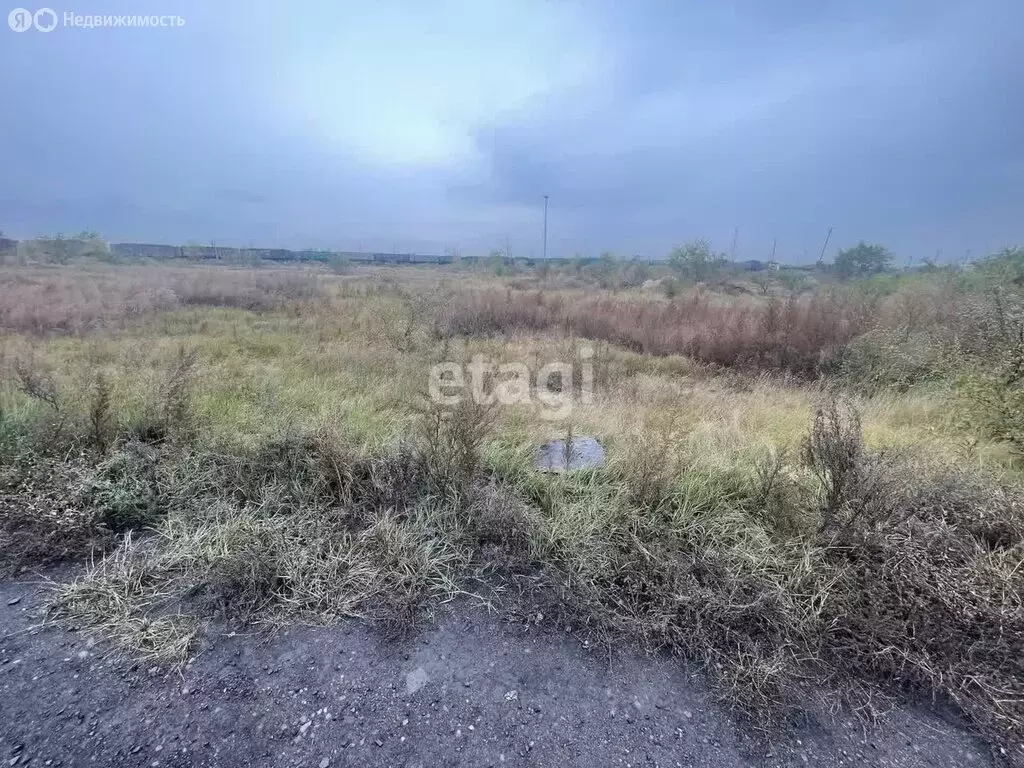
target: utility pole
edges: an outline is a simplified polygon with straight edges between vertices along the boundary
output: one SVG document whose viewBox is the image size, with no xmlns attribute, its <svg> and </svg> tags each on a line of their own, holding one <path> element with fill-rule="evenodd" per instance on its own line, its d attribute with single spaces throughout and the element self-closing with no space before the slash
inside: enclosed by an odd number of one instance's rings
<svg viewBox="0 0 1024 768">
<path fill-rule="evenodd" d="M 543 258 L 547 260 L 547 241 L 548 219 L 548 203 L 549 197 L 546 193 L 544 196 L 544 209 L 543 232 Z"/>
<path fill-rule="evenodd" d="M 736 254 L 738 235 L 739 229 L 738 224 L 734 230 L 730 251 L 730 261 L 735 262 L 736 258 Z"/>
<path fill-rule="evenodd" d="M 819 267 L 823 262 L 827 247 L 833 231 L 833 227 L 829 227 L 828 232 L 819 257 L 817 264 Z"/>
<path fill-rule="evenodd" d="M 776 258 L 777 238 L 773 238 L 773 243 L 771 255 L 771 261 L 774 262 Z"/>
</svg>

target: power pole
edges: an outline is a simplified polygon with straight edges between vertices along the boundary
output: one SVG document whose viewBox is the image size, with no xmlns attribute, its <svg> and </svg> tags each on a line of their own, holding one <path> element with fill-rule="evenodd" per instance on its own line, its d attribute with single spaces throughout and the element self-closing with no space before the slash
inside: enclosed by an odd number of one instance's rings
<svg viewBox="0 0 1024 768">
<path fill-rule="evenodd" d="M 548 219 L 548 203 L 549 197 L 546 193 L 544 196 L 544 209 L 543 232 L 543 258 L 547 260 L 547 241 Z"/>
<path fill-rule="evenodd" d="M 734 230 L 730 251 L 730 261 L 735 263 L 736 257 L 736 252 L 739 228 L 737 225 Z"/>
<path fill-rule="evenodd" d="M 817 264 L 819 267 L 823 262 L 827 247 L 833 231 L 833 227 L 830 227 L 824 242 Z"/>
<path fill-rule="evenodd" d="M 776 258 L 777 238 L 773 238 L 773 243 L 771 255 L 771 261 L 774 262 Z"/>
</svg>

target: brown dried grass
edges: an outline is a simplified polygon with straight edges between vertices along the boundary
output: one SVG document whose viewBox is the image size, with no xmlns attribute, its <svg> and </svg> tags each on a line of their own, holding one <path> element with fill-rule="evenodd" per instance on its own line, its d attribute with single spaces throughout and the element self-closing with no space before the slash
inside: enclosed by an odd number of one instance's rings
<svg viewBox="0 0 1024 768">
<path fill-rule="evenodd" d="M 318 294 L 316 273 L 293 270 L 243 270 L 216 268 L 135 267 L 131 268 L 95 270 L 77 269 L 37 269 L 0 272 L 0 332 L 38 334 L 77 334 L 108 327 L 125 327 L 152 313 L 197 306 L 234 308 L 255 311 L 270 311 L 291 303 L 310 300 Z"/>
</svg>

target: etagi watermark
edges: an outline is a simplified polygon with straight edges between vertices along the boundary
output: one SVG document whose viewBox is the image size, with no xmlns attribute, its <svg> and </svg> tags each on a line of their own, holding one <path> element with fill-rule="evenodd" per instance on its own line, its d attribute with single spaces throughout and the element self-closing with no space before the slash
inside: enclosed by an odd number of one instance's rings
<svg viewBox="0 0 1024 768">
<path fill-rule="evenodd" d="M 552 420 L 563 419 L 571 414 L 575 401 L 586 405 L 593 401 L 594 388 L 593 349 L 587 345 L 577 350 L 578 372 L 575 362 L 556 361 L 547 363 L 537 369 L 535 375 L 527 364 L 520 362 L 495 363 L 480 355 L 474 355 L 469 364 L 446 362 L 433 365 L 430 370 L 428 392 L 433 402 L 443 406 L 457 406 L 467 395 L 477 404 L 526 405 L 539 404 L 541 417 Z"/>
<path fill-rule="evenodd" d="M 15 8 L 8 13 L 8 25 L 14 32 L 24 32 L 34 29 L 40 32 L 52 32 L 58 27 L 89 29 L 98 28 L 171 28 L 185 26 L 185 19 L 178 15 L 141 15 L 77 14 L 72 11 L 64 11 L 60 17 L 52 8 L 43 8 L 33 11 L 23 8 Z"/>
</svg>

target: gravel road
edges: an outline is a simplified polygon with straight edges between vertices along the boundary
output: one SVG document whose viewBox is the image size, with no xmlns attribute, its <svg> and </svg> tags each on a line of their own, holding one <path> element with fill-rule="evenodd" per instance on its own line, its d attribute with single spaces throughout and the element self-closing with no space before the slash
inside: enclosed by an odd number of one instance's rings
<svg viewBox="0 0 1024 768">
<path fill-rule="evenodd" d="M 130 664 L 87 635 L 51 627 L 32 629 L 43 591 L 38 582 L 0 581 L 0 766 L 351 766 L 644 766 L 859 765 L 882 766 L 978 766 L 998 764 L 988 748 L 950 718 L 924 708 L 903 707 L 866 733 L 851 717 L 813 717 L 767 749 L 715 703 L 701 677 L 676 659 L 644 656 L 626 649 L 609 656 L 590 652 L 562 628 L 547 629 L 506 623 L 466 605 L 457 605 L 412 639 L 389 643 L 356 621 L 330 628 L 298 628 L 270 637 L 227 634 L 213 637 L 193 662 L 181 669 Z"/>
</svg>

